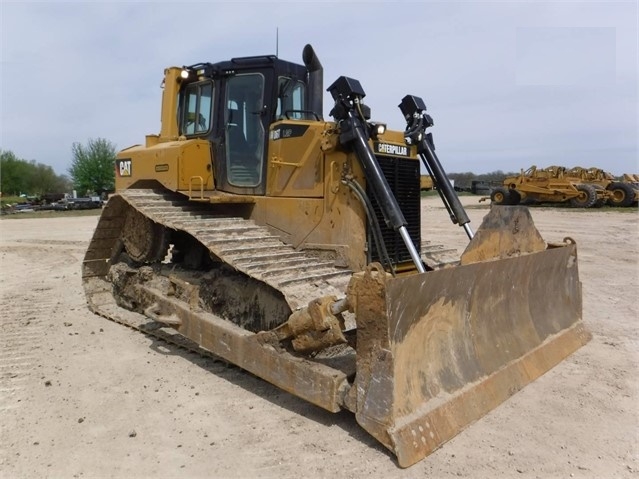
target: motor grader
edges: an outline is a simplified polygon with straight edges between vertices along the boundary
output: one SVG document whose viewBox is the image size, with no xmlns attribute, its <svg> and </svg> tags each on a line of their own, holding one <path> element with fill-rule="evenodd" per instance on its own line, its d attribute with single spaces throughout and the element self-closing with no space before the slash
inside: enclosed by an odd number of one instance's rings
<svg viewBox="0 0 639 479">
<path fill-rule="evenodd" d="M 407 130 L 391 131 L 371 117 L 360 82 L 341 76 L 327 88 L 334 101 L 330 121 L 323 119 L 323 67 L 310 45 L 305 46 L 302 66 L 270 55 L 167 68 L 164 73 L 160 133 L 116 154 L 116 192 L 106 203 L 83 262 L 83 280 L 89 307 L 100 315 L 180 345 L 208 351 L 297 396 L 331 412 L 351 410 L 360 425 L 396 455 L 401 468 L 414 464 L 587 342 L 590 336 L 583 324 L 576 246 L 572 240 L 549 245 L 540 237 L 525 207 L 492 207 L 476 233 L 446 177 L 427 129 L 433 124 L 420 97 L 406 95 L 399 104 Z M 420 209 L 420 161 L 434 180 L 452 220 L 464 228 L 470 244 L 453 265 L 438 260 L 436 248 L 422 246 L 431 239 Z"/>
<path fill-rule="evenodd" d="M 611 196 L 610 192 L 600 185 L 587 182 L 580 178 L 567 175 L 565 167 L 553 166 L 541 169 L 534 165 L 526 170 L 522 169 L 519 175 L 505 178 L 502 186 L 495 188 L 491 193 L 491 200 L 494 205 L 516 205 L 522 203 L 528 204 L 543 203 L 566 203 L 578 208 L 586 208 L 603 206 Z"/>
</svg>

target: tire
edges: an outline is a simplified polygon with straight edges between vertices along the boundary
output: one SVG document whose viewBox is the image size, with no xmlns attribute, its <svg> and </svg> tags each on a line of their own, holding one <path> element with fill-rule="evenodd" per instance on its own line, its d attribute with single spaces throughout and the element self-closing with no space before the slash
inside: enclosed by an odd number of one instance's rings
<svg viewBox="0 0 639 479">
<path fill-rule="evenodd" d="M 595 205 L 597 200 L 597 196 L 596 189 L 592 185 L 586 184 L 578 184 L 574 186 L 578 191 L 578 195 L 570 200 L 570 204 L 574 207 L 585 208 L 589 208 Z"/>
<path fill-rule="evenodd" d="M 511 205 L 519 205 L 521 201 L 521 194 L 515 189 L 510 188 L 509 191 L 510 202 L 508 203 Z"/>
<path fill-rule="evenodd" d="M 510 194 L 508 189 L 504 187 L 496 187 L 492 192 L 490 196 L 492 203 L 498 205 L 506 205 L 510 204 Z"/>
<path fill-rule="evenodd" d="M 620 182 L 615 182 L 610 184 L 607 189 L 613 194 L 608 200 L 609 205 L 619 207 L 627 207 L 633 205 L 634 200 L 635 191 L 631 184 Z"/>
</svg>

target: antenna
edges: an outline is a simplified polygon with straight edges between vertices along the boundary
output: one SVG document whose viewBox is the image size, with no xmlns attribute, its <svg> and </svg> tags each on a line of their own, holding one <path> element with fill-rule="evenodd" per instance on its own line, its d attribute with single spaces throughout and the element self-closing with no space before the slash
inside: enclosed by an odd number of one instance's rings
<svg viewBox="0 0 639 479">
<path fill-rule="evenodd" d="M 276 27 L 276 57 L 278 57 L 279 49 L 279 27 Z"/>
</svg>

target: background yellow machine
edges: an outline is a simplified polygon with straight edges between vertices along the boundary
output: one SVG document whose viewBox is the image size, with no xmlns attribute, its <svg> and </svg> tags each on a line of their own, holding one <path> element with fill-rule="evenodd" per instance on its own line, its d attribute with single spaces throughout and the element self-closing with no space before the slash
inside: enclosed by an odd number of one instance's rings
<svg viewBox="0 0 639 479">
<path fill-rule="evenodd" d="M 145 145 L 122 150 L 116 159 L 116 193 L 105 206 L 83 263 L 83 279 L 89 306 L 100 315 L 188 347 L 203 348 L 328 411 L 351 410 L 360 425 L 394 453 L 403 468 L 415 463 L 589 340 L 581 320 L 581 295 L 575 243 L 546 244 L 534 227 L 526 208 L 494 205 L 475 235 L 435 153 L 431 134 L 425 132 L 433 123 L 421 98 L 407 95 L 399 106 L 407 125 L 405 132 L 387 132 L 383 124 L 372 122 L 359 81 L 340 76 L 328 89 L 334 100 L 330 121 L 323 120 L 323 69 L 311 46 L 305 46 L 302 66 L 267 55 L 165 70 L 161 134 L 147 136 Z M 420 159 L 436 185 L 453 221 L 463 227 L 471 242 L 455 265 L 440 263 L 423 250 L 420 204 Z"/>
<path fill-rule="evenodd" d="M 623 207 L 636 206 L 639 199 L 639 189 L 632 181 L 632 177 L 625 175 L 622 181 L 616 181 L 613 175 L 598 168 L 594 168 L 551 166 L 541 169 L 533 165 L 525 171 L 522 169 L 519 175 L 503 179 L 503 185 L 494 189 L 491 194 L 491 199 L 494 204 L 515 205 L 521 203 L 529 204 L 542 203 L 564 203 L 581 208 L 600 207 L 606 204 L 617 207 Z"/>
</svg>

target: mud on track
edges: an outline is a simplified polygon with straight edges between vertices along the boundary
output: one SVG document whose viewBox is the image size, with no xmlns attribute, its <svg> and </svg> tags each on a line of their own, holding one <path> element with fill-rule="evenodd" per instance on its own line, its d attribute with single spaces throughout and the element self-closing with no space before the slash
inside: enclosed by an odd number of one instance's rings
<svg viewBox="0 0 639 479">
<path fill-rule="evenodd" d="M 607 209 L 582 211 L 554 208 L 532 208 L 532 216 L 546 241 L 560 241 L 567 235 L 577 240 L 584 301 L 584 320 L 595 337 L 588 345 L 418 464 L 407 470 L 398 469 L 392 456 L 359 428 L 351 414 L 344 412 L 333 416 L 235 368 L 169 346 L 89 313 L 85 306 L 80 279 L 80 264 L 98 217 L 74 217 L 0 220 L 0 478 L 83 477 L 363 477 L 541 477 L 639 477 L 639 302 L 639 218 L 636 211 Z M 436 197 L 422 200 L 422 237 L 460 249 L 466 242 L 463 230 L 453 225 Z M 475 229 L 486 211 L 474 197 L 463 197 Z"/>
</svg>

